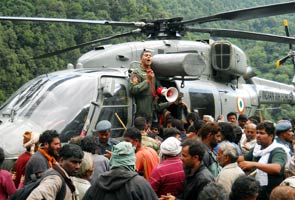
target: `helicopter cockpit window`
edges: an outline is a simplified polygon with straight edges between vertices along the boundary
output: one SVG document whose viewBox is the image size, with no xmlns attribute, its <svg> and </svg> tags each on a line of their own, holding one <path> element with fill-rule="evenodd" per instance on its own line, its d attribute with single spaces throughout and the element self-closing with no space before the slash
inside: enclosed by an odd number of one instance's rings
<svg viewBox="0 0 295 200">
<path fill-rule="evenodd" d="M 115 83 L 115 86 L 113 91 L 113 95 L 111 96 L 104 96 L 103 105 L 127 105 L 127 93 L 125 85 L 119 83 Z"/>
<path fill-rule="evenodd" d="M 70 122 L 95 98 L 97 85 L 97 76 L 70 75 L 59 76 L 47 78 L 45 75 L 43 79 L 31 82 L 33 86 L 28 86 L 26 90 L 20 92 L 20 94 L 15 95 L 15 99 L 10 99 L 14 106 L 10 109 L 15 109 L 15 118 L 17 117 L 22 118 L 27 121 L 40 126 L 43 130 L 50 129 L 54 129 L 59 132 L 67 126 L 69 122 Z M 12 105 L 9 102 L 7 106 Z"/>
<path fill-rule="evenodd" d="M 123 79 L 114 79 L 116 78 L 112 79 L 114 91 L 113 89 L 112 95 L 104 95 L 103 98 L 103 104 L 99 117 L 98 122 L 102 120 L 109 120 L 112 124 L 112 137 L 119 137 L 123 135 L 124 129 L 121 123 L 121 121 L 125 125 L 127 124 L 128 114 L 128 101 L 127 90 L 126 85 Z"/>
<path fill-rule="evenodd" d="M 207 115 L 215 116 L 215 110 L 214 97 L 212 93 L 212 92 L 205 90 L 201 90 L 191 89 L 189 92 L 190 96 L 191 108 L 193 110 L 197 110 L 200 116 Z"/>
</svg>

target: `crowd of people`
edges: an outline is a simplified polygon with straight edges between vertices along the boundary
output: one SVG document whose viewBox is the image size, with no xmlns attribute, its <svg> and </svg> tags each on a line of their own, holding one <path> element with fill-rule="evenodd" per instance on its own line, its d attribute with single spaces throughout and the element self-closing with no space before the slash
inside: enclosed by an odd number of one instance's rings
<svg viewBox="0 0 295 200">
<path fill-rule="evenodd" d="M 92 135 L 82 135 L 71 139 L 68 144 L 61 145 L 60 136 L 55 130 L 47 130 L 40 134 L 29 132 L 23 133 L 23 141 L 26 151 L 18 157 L 12 172 L 0 169 L 0 200 L 13 199 L 20 199 L 20 195 L 24 195 L 25 191 L 30 191 L 25 199 L 32 200 L 42 199 L 51 200 L 57 199 L 76 200 L 104 200 L 130 199 L 151 200 L 155 199 L 164 200 L 180 199 L 185 200 L 272 200 L 295 199 L 295 160 L 293 144 L 294 140 L 294 124 L 287 120 L 281 120 L 275 123 L 266 120 L 262 121 L 255 117 L 249 117 L 244 114 L 238 115 L 234 112 L 230 112 L 225 116 L 220 116 L 215 120 L 213 116 L 207 115 L 199 116 L 197 112 L 192 112 L 182 100 L 182 94 L 173 102 L 158 102 L 157 88 L 158 84 L 151 67 L 152 59 L 151 51 L 143 50 L 141 57 L 141 65 L 137 70 L 133 70 L 130 75 L 129 89 L 135 100 L 137 108 L 135 113 L 132 127 L 127 127 L 121 138 L 111 138 L 112 124 L 107 120 L 102 120 L 97 123 Z M 4 151 L 0 147 L 0 165 L 5 158 Z M 168 109 L 174 106 L 173 112 Z"/>
<path fill-rule="evenodd" d="M 38 186 L 31 191 L 27 199 L 126 199 L 155 199 L 166 200 L 183 199 L 240 200 L 253 199 L 264 200 L 295 199 L 295 158 L 293 154 L 293 124 L 287 120 L 280 120 L 276 124 L 269 121 L 259 122 L 244 115 L 234 119 L 227 117 L 226 121 L 203 121 L 195 114 L 194 120 L 187 126 L 182 122 L 183 130 L 178 129 L 173 121 L 165 126 L 158 126 L 158 131 L 153 131 L 149 122 L 143 117 L 136 117 L 134 126 L 127 128 L 121 138 L 111 138 L 112 123 L 104 119 L 97 124 L 92 136 L 81 136 L 67 144 L 61 145 L 58 132 L 51 130 L 47 130 L 37 137 L 32 133 L 26 131 L 23 135 L 23 140 L 26 150 L 16 161 L 13 173 L 5 170 L 0 170 L 0 199 L 16 199 L 18 191 L 39 180 Z M 0 164 L 5 159 L 3 149 L 0 149 Z M 239 123 L 239 119 L 246 119 L 246 123 Z M 239 134 L 234 129 L 239 129 L 243 134 Z M 235 143 L 238 136 L 240 142 Z"/>
</svg>

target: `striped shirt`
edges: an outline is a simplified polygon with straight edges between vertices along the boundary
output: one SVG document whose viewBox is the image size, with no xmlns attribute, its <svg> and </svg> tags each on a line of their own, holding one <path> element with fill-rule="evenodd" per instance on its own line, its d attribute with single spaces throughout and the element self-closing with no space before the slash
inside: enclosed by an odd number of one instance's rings
<svg viewBox="0 0 295 200">
<path fill-rule="evenodd" d="M 166 195 L 167 193 L 171 193 L 172 195 L 177 196 L 182 192 L 183 184 L 184 184 L 185 176 L 182 162 L 179 157 L 173 157 L 166 159 L 163 161 L 156 167 L 153 170 L 150 178 L 149 181 L 152 187 L 159 197 L 162 195 Z"/>
</svg>

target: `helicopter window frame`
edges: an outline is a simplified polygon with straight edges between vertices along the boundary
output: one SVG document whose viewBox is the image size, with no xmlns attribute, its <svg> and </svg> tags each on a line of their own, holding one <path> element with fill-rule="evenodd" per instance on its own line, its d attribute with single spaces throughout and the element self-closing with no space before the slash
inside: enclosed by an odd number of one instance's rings
<svg viewBox="0 0 295 200">
<path fill-rule="evenodd" d="M 102 91 L 98 97 L 97 101 L 99 106 L 95 109 L 94 113 L 99 112 L 97 119 L 94 119 L 95 123 L 91 122 L 90 128 L 94 128 L 99 121 L 103 120 L 107 120 L 111 122 L 112 126 L 112 132 L 111 137 L 115 137 L 114 138 L 122 136 L 125 130 L 120 121 L 126 126 L 130 123 L 128 118 L 128 113 L 132 113 L 132 101 L 129 94 L 127 79 L 128 77 L 124 76 L 108 75 L 102 75 L 100 79 L 99 87 Z M 104 79 L 108 79 L 109 78 L 115 81 L 114 90 L 110 96 L 109 92 L 104 93 L 105 82 Z M 110 103 L 104 103 L 111 98 L 112 102 Z M 108 91 L 113 86 L 108 85 Z M 115 113 L 119 116 L 119 120 L 115 114 Z M 119 99 L 117 95 L 117 94 L 119 94 Z M 109 81 L 105 81 L 109 83 Z"/>
</svg>

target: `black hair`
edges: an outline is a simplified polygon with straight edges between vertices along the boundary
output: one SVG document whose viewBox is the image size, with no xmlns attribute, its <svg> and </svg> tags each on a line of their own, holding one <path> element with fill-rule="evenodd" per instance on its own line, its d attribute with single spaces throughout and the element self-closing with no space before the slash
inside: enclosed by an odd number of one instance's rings
<svg viewBox="0 0 295 200">
<path fill-rule="evenodd" d="M 182 147 L 188 146 L 189 148 L 189 154 L 192 156 L 198 155 L 196 156 L 198 156 L 200 161 L 202 161 L 203 157 L 205 153 L 205 148 L 203 144 L 203 143 L 200 142 L 195 139 L 188 139 L 184 140 L 181 144 Z"/>
<path fill-rule="evenodd" d="M 182 120 L 177 119 L 173 119 L 172 123 L 172 127 L 174 127 L 181 131 L 184 131 L 184 124 Z"/>
<path fill-rule="evenodd" d="M 71 157 L 75 158 L 82 159 L 84 155 L 84 153 L 81 148 L 81 147 L 76 144 L 66 144 L 62 146 L 59 151 L 59 157 L 64 159 L 73 158 Z"/>
<path fill-rule="evenodd" d="M 175 136 L 180 135 L 180 132 L 175 128 L 164 128 L 163 133 L 163 138 L 164 140 L 170 137 L 177 137 Z"/>
<path fill-rule="evenodd" d="M 215 122 L 210 122 L 208 123 L 207 123 L 200 129 L 199 134 L 201 136 L 202 140 L 206 139 L 211 132 L 212 135 L 216 135 L 219 131 L 220 133 L 221 129 L 219 125 Z"/>
<path fill-rule="evenodd" d="M 244 199 L 256 196 L 256 195 L 259 191 L 259 183 L 255 178 L 250 176 L 243 175 L 239 177 L 238 177 L 233 184 L 232 187 L 230 195 L 230 200 L 244 200 Z"/>
<path fill-rule="evenodd" d="M 241 127 L 235 124 L 231 124 L 233 128 L 234 136 L 235 134 L 235 139 L 234 143 L 239 144 L 241 138 L 243 133 L 243 131 Z"/>
<path fill-rule="evenodd" d="M 196 121 L 200 119 L 199 114 L 195 112 L 191 112 L 187 114 L 186 118 L 187 120 L 191 120 L 195 122 Z"/>
<path fill-rule="evenodd" d="M 0 166 L 1 166 L 5 159 L 5 156 L 4 151 L 0 146 Z"/>
<path fill-rule="evenodd" d="M 211 182 L 203 188 L 203 189 L 199 194 L 198 199 L 207 200 L 228 200 L 228 196 L 225 190 L 222 185 L 219 184 L 215 182 Z"/>
<path fill-rule="evenodd" d="M 256 130 L 260 130 L 265 129 L 265 130 L 268 135 L 272 135 L 275 136 L 275 128 L 274 123 L 268 121 L 264 121 L 264 122 L 259 123 L 256 128 Z"/>
<path fill-rule="evenodd" d="M 221 133 L 224 137 L 224 139 L 230 142 L 235 142 L 235 134 L 232 126 L 231 123 L 225 122 L 219 122 L 218 125 L 219 125 L 221 129 Z"/>
<path fill-rule="evenodd" d="M 152 53 L 152 51 L 148 49 L 143 49 L 143 50 L 140 55 L 140 58 L 142 58 L 145 52 L 149 52 Z"/>
<path fill-rule="evenodd" d="M 88 152 L 94 154 L 95 154 L 98 147 L 98 145 L 96 141 L 96 137 L 92 136 L 86 136 L 81 140 L 80 145 L 83 151 Z"/>
<path fill-rule="evenodd" d="M 124 133 L 123 137 L 128 137 L 134 140 L 138 139 L 138 140 L 141 144 L 142 137 L 141 133 L 137 128 L 133 127 L 129 128 L 127 128 L 127 129 Z"/>
<path fill-rule="evenodd" d="M 234 112 L 229 112 L 227 115 L 227 120 L 228 118 L 228 117 L 234 115 L 237 120 L 237 114 Z"/>
<path fill-rule="evenodd" d="M 251 116 L 247 119 L 253 122 L 251 123 L 254 123 L 256 126 L 259 122 L 260 124 L 260 120 L 259 117 L 255 116 Z"/>
<path fill-rule="evenodd" d="M 41 146 L 42 146 L 46 143 L 50 144 L 53 140 L 55 138 L 59 138 L 59 135 L 57 131 L 55 130 L 47 130 L 43 132 L 40 136 L 39 141 Z"/>
<path fill-rule="evenodd" d="M 197 120 L 194 124 L 194 128 L 196 132 L 197 134 L 201 128 L 206 124 L 205 121 L 201 120 Z"/>
</svg>

